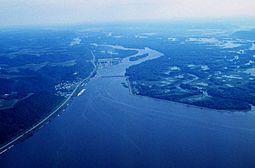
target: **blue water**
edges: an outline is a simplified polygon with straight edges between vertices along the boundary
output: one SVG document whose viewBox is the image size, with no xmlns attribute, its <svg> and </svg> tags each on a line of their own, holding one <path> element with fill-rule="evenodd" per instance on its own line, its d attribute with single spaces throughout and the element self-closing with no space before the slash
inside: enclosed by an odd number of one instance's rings
<svg viewBox="0 0 255 168">
<path fill-rule="evenodd" d="M 61 116 L 56 118 L 29 138 L 24 142 L 16 145 L 0 157 L 0 168 L 36 168 L 59 167 L 75 168 L 79 167 L 98 168 L 114 168 L 127 167 L 148 168 L 152 167 L 163 168 L 255 168 L 255 116 L 254 112 L 244 113 L 218 112 L 218 111 L 202 109 L 181 104 L 158 100 L 150 98 L 130 95 L 128 89 L 122 86 L 121 82 L 126 80 L 121 77 L 114 78 L 97 78 L 89 82 L 83 95 L 76 97 Z"/>
</svg>

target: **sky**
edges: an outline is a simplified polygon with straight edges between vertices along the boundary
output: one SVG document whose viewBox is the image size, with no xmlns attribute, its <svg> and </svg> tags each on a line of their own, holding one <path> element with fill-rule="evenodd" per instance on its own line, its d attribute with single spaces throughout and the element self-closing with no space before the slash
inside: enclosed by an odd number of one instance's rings
<svg viewBox="0 0 255 168">
<path fill-rule="evenodd" d="M 139 21 L 141 20 L 146 21 L 160 20 L 168 21 L 182 19 L 198 19 L 230 17 L 243 17 L 241 16 L 255 17 L 255 0 L 0 0 L 0 25 L 36 25 L 59 24 L 90 23 L 99 22 L 132 21 Z"/>
</svg>

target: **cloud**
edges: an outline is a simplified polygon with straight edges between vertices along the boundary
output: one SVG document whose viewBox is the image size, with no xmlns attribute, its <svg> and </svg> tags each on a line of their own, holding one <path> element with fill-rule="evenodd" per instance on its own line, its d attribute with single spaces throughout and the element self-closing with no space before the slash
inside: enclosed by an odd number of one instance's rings
<svg viewBox="0 0 255 168">
<path fill-rule="evenodd" d="M 138 0 L 92 0 L 16 0 L 0 0 L 0 24 L 30 24 L 65 23 L 87 22 L 110 21 L 119 21 L 142 20 L 166 20 L 182 18 L 194 18 L 217 17 L 242 16 L 255 16 L 255 7 L 254 0 Z"/>
</svg>

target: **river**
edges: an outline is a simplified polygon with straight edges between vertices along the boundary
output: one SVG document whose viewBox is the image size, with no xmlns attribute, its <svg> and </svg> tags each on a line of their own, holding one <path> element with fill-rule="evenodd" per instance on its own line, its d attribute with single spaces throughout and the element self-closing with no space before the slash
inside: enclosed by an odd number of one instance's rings
<svg viewBox="0 0 255 168">
<path fill-rule="evenodd" d="M 222 112 L 206 109 L 202 109 L 195 107 L 146 97 L 131 95 L 128 88 L 122 85 L 127 81 L 122 72 L 116 75 L 117 67 L 111 67 L 106 69 L 98 70 L 98 75 L 87 84 L 84 93 L 74 99 L 71 104 L 67 107 L 64 113 L 42 128 L 24 142 L 15 146 L 0 156 L 0 168 L 49 168 L 53 167 L 70 168 L 86 167 L 91 168 L 118 168 L 122 167 L 171 168 L 238 168 L 242 167 L 249 168 L 255 168 L 255 112 L 250 112 L 246 113 L 242 112 Z M 115 66 L 123 66 L 128 64 L 123 63 Z M 111 70 L 115 74 L 110 74 Z M 150 52 L 156 54 L 160 54 L 155 52 Z"/>
</svg>

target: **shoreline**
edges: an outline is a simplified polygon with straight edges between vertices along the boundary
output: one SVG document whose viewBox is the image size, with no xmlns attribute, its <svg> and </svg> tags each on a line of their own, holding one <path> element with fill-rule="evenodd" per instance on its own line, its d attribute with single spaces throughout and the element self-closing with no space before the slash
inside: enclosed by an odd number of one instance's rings
<svg viewBox="0 0 255 168">
<path fill-rule="evenodd" d="M 40 121 L 37 124 L 26 130 L 20 135 L 18 135 L 2 146 L 0 148 L 0 155 L 4 153 L 14 146 L 20 140 L 26 139 L 26 136 L 32 135 L 34 130 L 35 131 L 41 128 L 51 120 L 62 108 L 63 112 L 64 110 L 69 103 L 74 97 L 79 96 L 79 91 L 81 91 L 84 84 L 91 80 L 93 76 L 97 73 L 96 59 L 94 54 L 91 50 L 91 53 L 93 57 L 91 61 L 94 67 L 89 76 L 82 80 L 75 88 L 68 98 L 63 101 L 60 105 L 54 108 L 52 112 Z M 134 93 L 134 87 L 132 86 L 132 82 L 129 78 L 129 77 L 125 75 L 123 76 L 118 74 L 118 75 L 112 74 L 114 75 L 106 76 L 109 74 L 103 74 L 103 75 L 99 77 L 103 78 L 106 77 L 113 78 L 118 77 L 122 77 L 126 80 L 128 87 L 129 93 L 133 96 L 137 96 L 149 99 L 152 99 L 156 101 L 161 101 L 168 102 L 176 104 L 179 104 L 188 107 L 203 110 L 207 110 L 216 112 L 229 113 L 243 113 L 254 112 L 255 108 L 252 106 L 251 110 L 227 110 L 221 109 L 223 110 L 210 108 L 195 105 L 173 101 L 168 100 L 144 95 L 139 95 Z M 135 56 L 130 56 L 130 58 L 134 57 Z M 129 58 L 128 56 L 126 59 Z"/>
<path fill-rule="evenodd" d="M 96 73 L 97 67 L 95 63 L 95 61 L 96 59 L 94 54 L 91 50 L 91 53 L 93 57 L 91 61 L 94 67 L 89 76 L 84 79 L 78 84 L 70 95 L 58 106 L 53 109 L 53 111 L 35 125 L 29 128 L 22 133 L 23 134 L 18 135 L 12 139 L 8 142 L 4 144 L 0 147 L 0 156 L 4 153 L 8 151 L 10 149 L 21 140 L 26 139 L 26 136 L 28 136 L 32 133 L 38 129 L 42 128 L 45 123 L 47 124 L 52 117 L 59 112 L 62 108 L 65 109 L 68 104 L 72 99 L 73 98 L 77 96 L 76 93 L 78 92 L 79 94 L 79 89 L 83 84 L 88 82 Z"/>
<path fill-rule="evenodd" d="M 125 78 L 128 84 L 129 93 L 134 96 L 138 96 L 140 97 L 153 99 L 157 101 L 165 101 L 173 103 L 180 104 L 184 105 L 188 107 L 191 107 L 203 110 L 204 109 L 211 111 L 226 113 L 244 113 L 255 112 L 255 105 L 254 107 L 251 103 L 251 109 L 249 110 L 231 110 L 225 109 L 227 110 L 223 109 L 222 110 L 220 109 L 216 109 L 205 107 L 195 105 L 184 103 L 179 102 L 175 101 L 171 101 L 166 99 L 157 98 L 149 96 L 143 95 L 139 95 L 134 93 L 133 91 L 133 87 L 130 81 L 128 76 L 125 76 Z"/>
<path fill-rule="evenodd" d="M 212 164 L 219 163 L 219 168 L 222 162 L 227 161 L 227 165 L 232 164 L 234 160 L 238 160 L 237 164 L 245 162 L 254 163 L 252 159 L 254 154 L 252 150 L 255 148 L 253 141 L 255 135 L 254 126 L 255 116 L 251 113 L 246 114 L 244 113 L 220 113 L 197 109 L 164 101 L 159 101 L 148 98 L 137 97 L 129 94 L 128 88 L 123 86 L 124 77 L 104 78 L 94 78 L 90 80 L 86 87 L 87 92 L 80 97 L 75 98 L 67 109 L 65 114 L 60 117 L 62 118 L 53 119 L 51 124 L 36 132 L 35 136 L 31 137 L 24 143 L 20 143 L 9 151 L 2 155 L 1 164 L 11 167 L 44 167 L 48 165 L 56 165 L 60 167 L 84 167 L 84 165 L 89 165 L 96 168 L 103 164 L 110 168 L 114 162 L 119 168 L 124 165 L 118 162 L 119 160 L 130 161 L 126 154 L 130 155 L 132 160 L 134 158 L 138 166 L 144 163 L 150 167 L 157 167 L 159 162 L 164 163 L 163 167 L 171 166 L 170 162 L 175 161 L 176 151 L 179 151 L 181 156 L 187 156 L 188 162 L 187 167 L 196 162 L 195 168 L 202 161 L 207 159 L 209 153 L 208 149 L 214 149 L 215 156 L 222 152 L 222 148 L 229 149 L 224 157 L 220 157 L 215 160 L 211 160 Z M 183 160 L 176 163 L 177 167 L 182 167 Z M 234 151 L 239 155 L 231 155 Z M 150 161 L 145 163 L 144 160 Z M 204 165 L 203 161 L 200 165 Z"/>
</svg>

